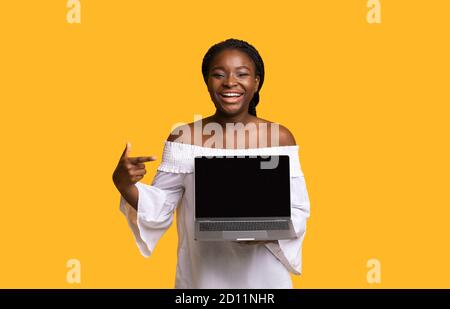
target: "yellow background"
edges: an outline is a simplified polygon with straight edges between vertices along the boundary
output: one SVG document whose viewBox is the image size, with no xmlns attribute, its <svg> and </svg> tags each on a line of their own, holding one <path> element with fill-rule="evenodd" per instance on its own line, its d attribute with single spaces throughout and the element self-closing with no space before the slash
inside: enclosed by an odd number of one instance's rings
<svg viewBox="0 0 450 309">
<path fill-rule="evenodd" d="M 194 114 L 210 115 L 214 110 L 201 75 L 201 59 L 212 44 L 231 37 L 247 40 L 259 50 L 266 64 L 266 77 L 257 111 L 260 117 L 281 123 L 292 131 L 300 148 L 300 157 L 311 200 L 311 212 L 303 255 L 303 276 L 293 278 L 296 288 L 337 288 L 450 287 L 449 210 L 449 60 L 450 0 L 420 1 L 382 0 L 382 24 L 367 24 L 366 0 L 256 1 L 221 2 L 209 1 L 119 1 L 81 0 L 81 25 L 66 22 L 66 0 L 32 1 L 5 0 L 0 3 L 1 204 L 0 229 L 1 235 L 0 287 L 105 288 L 174 287 L 177 236 L 175 225 L 164 235 L 150 260 L 141 256 L 119 207 L 119 196 L 110 177 L 127 140 L 133 144 L 132 155 L 156 155 L 159 161 L 147 164 L 148 173 L 143 182 L 150 183 L 160 161 L 163 143 L 174 123 L 193 121 Z M 81 261 L 81 284 L 66 283 L 66 262 L 72 257 Z M 371 257 L 381 261 L 381 284 L 368 284 L 366 263 Z"/>
</svg>

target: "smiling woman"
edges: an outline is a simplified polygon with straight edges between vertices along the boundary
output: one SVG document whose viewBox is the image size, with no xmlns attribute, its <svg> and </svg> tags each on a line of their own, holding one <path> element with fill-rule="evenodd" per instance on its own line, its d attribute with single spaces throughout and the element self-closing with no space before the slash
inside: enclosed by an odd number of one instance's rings
<svg viewBox="0 0 450 309">
<path fill-rule="evenodd" d="M 212 46 L 207 52 L 202 63 L 202 74 L 212 101 L 217 109 L 213 115 L 175 128 L 165 142 L 162 160 L 151 185 L 139 182 L 146 173 L 144 162 L 153 161 L 154 157 L 129 157 L 129 147 L 127 146 L 113 175 L 113 181 L 121 194 L 120 209 L 127 219 L 141 253 L 147 257 L 151 255 L 158 241 L 173 222 L 175 210 L 177 213 L 177 230 L 179 234 L 178 255 L 175 288 L 293 288 L 289 273 L 301 274 L 302 265 L 301 252 L 306 229 L 306 221 L 309 216 L 309 199 L 298 155 L 298 147 L 291 132 L 284 126 L 256 117 L 256 107 L 259 102 L 259 92 L 264 82 L 264 64 L 257 50 L 245 41 L 230 39 Z M 266 241 L 195 241 L 194 158 L 198 156 L 238 156 L 289 155 L 291 216 L 295 238 Z M 249 196 L 234 196 L 243 201 L 251 200 L 252 196 L 260 193 L 255 190 L 247 190 Z M 235 139 L 235 134 L 246 136 L 244 142 Z M 221 189 L 227 195 L 231 187 Z M 240 171 L 233 171 L 238 178 Z"/>
<path fill-rule="evenodd" d="M 262 59 L 257 50 L 249 44 L 243 41 L 231 39 L 215 45 L 209 49 L 203 60 L 202 67 L 202 72 L 204 80 L 208 87 L 208 90 L 214 103 L 219 113 L 226 112 L 234 114 L 239 113 L 243 109 L 247 109 L 249 114 L 256 116 L 256 107 L 259 102 L 259 93 L 264 81 L 264 64 Z"/>
</svg>

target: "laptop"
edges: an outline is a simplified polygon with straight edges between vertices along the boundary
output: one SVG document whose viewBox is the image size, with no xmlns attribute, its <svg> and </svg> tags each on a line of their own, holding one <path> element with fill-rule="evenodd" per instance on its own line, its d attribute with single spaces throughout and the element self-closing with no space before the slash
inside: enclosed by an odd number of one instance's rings
<svg viewBox="0 0 450 309">
<path fill-rule="evenodd" d="M 201 241 L 251 241 L 289 239 L 296 237 L 291 218 L 290 176 L 289 155 L 272 155 L 270 156 L 196 156 L 194 160 L 195 235 L 195 239 Z"/>
</svg>

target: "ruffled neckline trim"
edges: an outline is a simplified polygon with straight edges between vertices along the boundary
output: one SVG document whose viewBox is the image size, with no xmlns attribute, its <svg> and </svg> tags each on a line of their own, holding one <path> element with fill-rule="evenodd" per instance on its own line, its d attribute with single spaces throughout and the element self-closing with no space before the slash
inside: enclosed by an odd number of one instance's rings
<svg viewBox="0 0 450 309">
<path fill-rule="evenodd" d="M 229 152 L 237 151 L 241 152 L 242 151 L 265 151 L 269 150 L 270 151 L 283 150 L 296 149 L 294 150 L 300 149 L 298 145 L 277 146 L 269 147 L 247 148 L 215 148 L 202 146 L 191 144 L 176 142 L 169 141 L 165 141 L 165 145 L 173 146 L 183 148 L 183 147 L 190 150 L 193 149 L 197 149 L 205 151 L 211 151 L 215 152 L 220 151 L 231 151 Z"/>
<path fill-rule="evenodd" d="M 169 141 L 165 141 L 165 144 L 162 157 L 162 161 L 158 168 L 161 171 L 175 173 L 192 173 L 194 170 L 194 158 L 197 156 L 236 156 L 267 155 L 289 155 L 290 161 L 291 175 L 297 176 L 302 174 L 298 155 L 299 147 L 298 145 L 268 147 L 252 148 L 239 148 L 235 149 L 223 148 L 215 148 Z"/>
</svg>

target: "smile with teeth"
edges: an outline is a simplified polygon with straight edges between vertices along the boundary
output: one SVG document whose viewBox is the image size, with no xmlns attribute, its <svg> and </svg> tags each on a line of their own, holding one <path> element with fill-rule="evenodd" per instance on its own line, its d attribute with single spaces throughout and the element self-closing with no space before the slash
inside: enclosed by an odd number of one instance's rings
<svg viewBox="0 0 450 309">
<path fill-rule="evenodd" d="M 225 97 L 238 97 L 242 95 L 241 93 L 222 93 L 221 95 Z"/>
<path fill-rule="evenodd" d="M 222 100 L 228 103 L 235 103 L 241 100 L 241 97 L 243 97 L 243 93 L 231 92 L 227 92 L 229 93 L 223 92 L 225 93 L 220 93 L 220 95 L 222 98 Z"/>
</svg>

